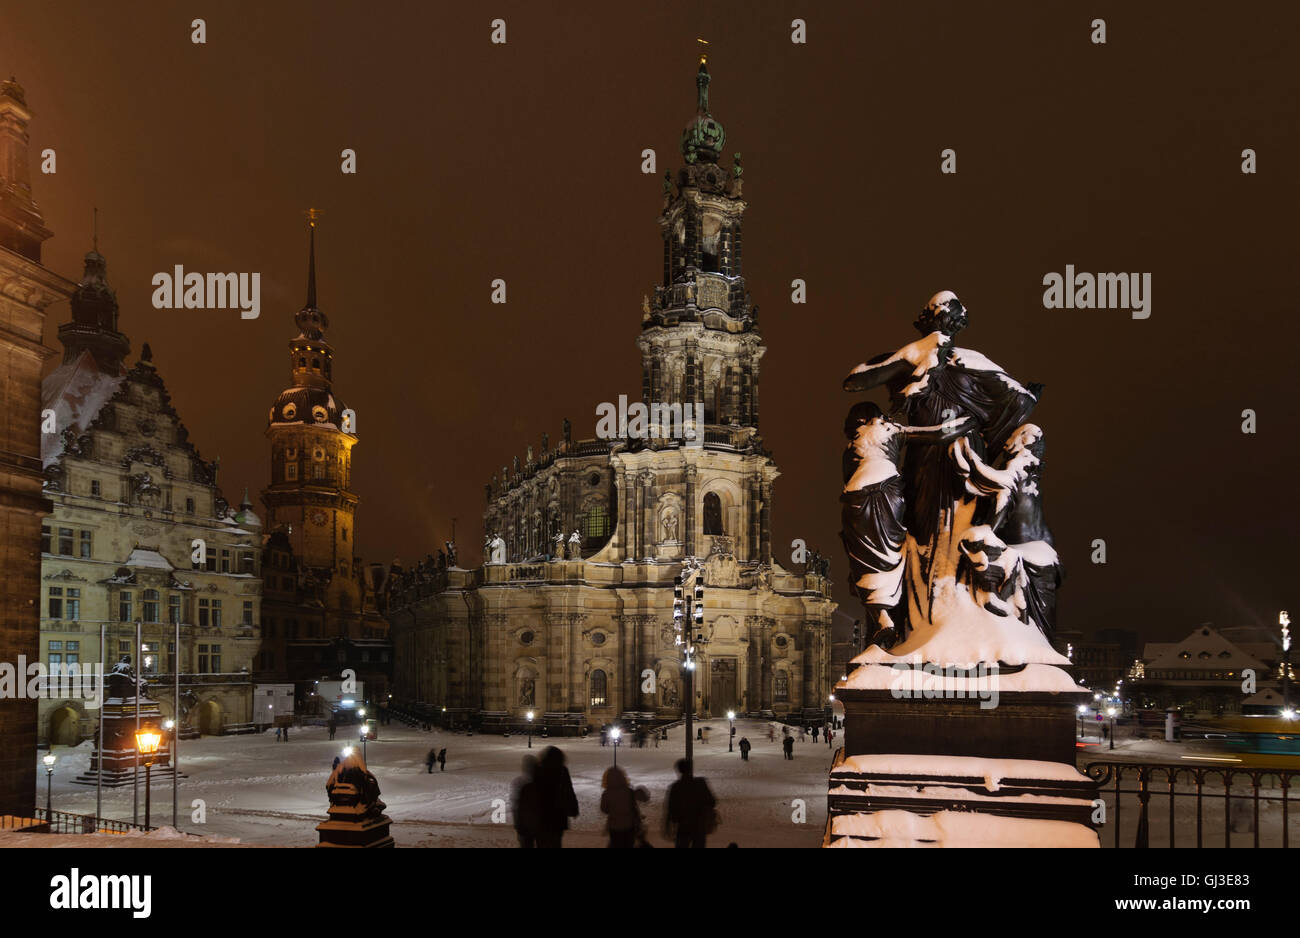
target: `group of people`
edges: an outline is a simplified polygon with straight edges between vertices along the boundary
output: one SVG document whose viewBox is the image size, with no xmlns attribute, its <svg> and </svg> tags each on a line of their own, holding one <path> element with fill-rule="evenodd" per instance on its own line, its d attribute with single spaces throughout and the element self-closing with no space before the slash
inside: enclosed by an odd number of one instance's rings
<svg viewBox="0 0 1300 938">
<path fill-rule="evenodd" d="M 287 741 L 289 737 L 289 726 L 277 727 L 276 726 L 275 735 L 277 741 Z"/>
<path fill-rule="evenodd" d="M 519 845 L 526 848 L 560 847 L 571 820 L 579 815 L 579 807 L 563 752 L 551 745 L 537 757 L 525 755 L 522 774 L 512 789 L 512 812 Z M 668 788 L 664 816 L 664 836 L 678 847 L 704 847 L 707 836 L 717 828 L 716 801 L 705 780 L 694 776 L 689 761 L 682 759 L 675 763 L 679 778 Z M 609 848 L 648 847 L 644 814 L 641 806 L 650 803 L 650 793 L 644 786 L 633 788 L 624 769 L 612 765 L 602 776 L 602 792 L 599 808 L 605 816 Z"/>
<path fill-rule="evenodd" d="M 445 771 L 445 767 L 447 751 L 446 748 L 442 748 L 434 747 L 429 750 L 426 759 L 427 774 L 431 774 L 433 766 L 436 762 L 439 765 L 440 771 Z"/>
</svg>

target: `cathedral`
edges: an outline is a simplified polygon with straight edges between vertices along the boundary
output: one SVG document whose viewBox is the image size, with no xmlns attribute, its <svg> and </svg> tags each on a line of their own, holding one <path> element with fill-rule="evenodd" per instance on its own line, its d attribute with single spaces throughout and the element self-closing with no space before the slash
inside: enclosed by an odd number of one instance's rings
<svg viewBox="0 0 1300 938">
<path fill-rule="evenodd" d="M 662 281 L 643 302 L 640 334 L 642 403 L 652 426 L 622 420 L 617 433 L 573 440 L 568 421 L 554 446 L 547 436 L 486 485 L 484 564 L 479 569 L 437 568 L 424 577 L 389 577 L 385 607 L 396 649 L 395 695 L 480 721 L 484 727 L 522 725 L 528 712 L 551 726 L 593 726 L 619 719 L 675 720 L 690 706 L 700 716 L 740 713 L 822 717 L 831 689 L 831 583 L 812 566 L 800 574 L 784 569 L 773 557 L 772 507 L 777 468 L 760 435 L 759 373 L 765 349 L 744 275 L 742 169 L 738 153 L 729 169 L 719 165 L 727 133 L 709 109 L 710 74 L 703 56 L 696 76 L 697 110 L 681 135 L 682 169 L 664 175 L 661 217 Z M 684 700 L 683 649 L 673 618 L 676 578 L 700 569 L 705 611 L 695 644 L 693 701 Z"/>
</svg>

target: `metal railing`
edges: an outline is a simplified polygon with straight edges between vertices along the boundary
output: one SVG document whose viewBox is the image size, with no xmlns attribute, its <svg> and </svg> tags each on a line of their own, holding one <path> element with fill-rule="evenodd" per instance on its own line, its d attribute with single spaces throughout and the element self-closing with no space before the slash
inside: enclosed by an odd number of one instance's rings
<svg viewBox="0 0 1300 938">
<path fill-rule="evenodd" d="M 98 833 L 121 834 L 133 831 L 148 831 L 156 828 L 128 822 L 58 811 L 47 812 L 44 808 L 36 808 L 33 813 L 36 819 L 43 822 L 48 821 L 50 833 L 67 834 L 93 834 Z"/>
<path fill-rule="evenodd" d="M 1113 846 L 1122 847 L 1122 820 L 1130 816 L 1122 811 L 1126 795 L 1137 817 L 1132 830 L 1133 846 L 1147 849 L 1162 831 L 1153 829 L 1152 815 L 1163 808 L 1166 813 L 1167 823 L 1159 825 L 1167 836 L 1167 847 L 1179 846 L 1180 820 L 1187 821 L 1186 814 L 1179 811 L 1180 806 L 1195 810 L 1195 847 L 1208 846 L 1211 838 L 1218 844 L 1217 828 L 1222 827 L 1222 847 L 1233 847 L 1233 834 L 1251 833 L 1251 846 L 1290 846 L 1290 823 L 1289 790 L 1300 769 L 1112 762 L 1101 761 L 1088 764 L 1084 772 L 1099 785 L 1099 796 L 1111 801 L 1105 824 L 1113 829 Z M 1271 816 L 1275 805 L 1280 807 L 1277 829 L 1261 830 L 1261 810 Z M 1261 833 L 1268 834 L 1269 844 L 1261 844 Z"/>
</svg>

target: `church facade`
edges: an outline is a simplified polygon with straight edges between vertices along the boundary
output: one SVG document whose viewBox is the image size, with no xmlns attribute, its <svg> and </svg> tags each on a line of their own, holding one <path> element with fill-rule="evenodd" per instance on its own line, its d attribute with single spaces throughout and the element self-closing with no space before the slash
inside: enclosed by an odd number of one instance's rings
<svg viewBox="0 0 1300 938">
<path fill-rule="evenodd" d="M 718 165 L 726 131 L 708 110 L 710 75 L 702 58 L 697 75 L 697 112 L 682 134 L 683 165 L 675 177 L 665 172 L 661 217 L 662 279 L 643 303 L 640 334 L 642 402 L 599 424 L 597 439 L 572 440 L 568 422 L 555 446 L 546 436 L 486 486 L 484 565 L 472 571 L 452 566 L 424 596 L 390 577 L 386 606 L 396 649 L 395 696 L 518 725 L 531 710 L 541 719 L 595 726 L 633 713 L 643 718 L 677 719 L 689 705 L 701 716 L 739 712 L 821 716 L 831 692 L 831 589 L 823 575 L 787 571 L 773 558 L 772 505 L 778 470 L 760 435 L 759 372 L 765 348 L 744 276 L 742 170 L 738 153 L 730 169 Z M 697 633 L 693 702 L 685 700 L 682 645 L 674 625 L 674 587 L 679 574 L 699 568 L 704 588 L 704 623 Z"/>
</svg>

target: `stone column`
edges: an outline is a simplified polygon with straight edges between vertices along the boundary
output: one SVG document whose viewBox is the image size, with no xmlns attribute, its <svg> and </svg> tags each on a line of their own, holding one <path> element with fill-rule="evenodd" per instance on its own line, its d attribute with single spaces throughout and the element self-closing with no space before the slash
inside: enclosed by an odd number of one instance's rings
<svg viewBox="0 0 1300 938">
<path fill-rule="evenodd" d="M 772 481 L 764 479 L 759 488 L 761 503 L 759 514 L 759 528 L 760 536 L 758 561 L 765 564 L 770 563 L 772 559 L 771 519 L 773 492 Z"/>
<path fill-rule="evenodd" d="M 696 556 L 696 492 L 698 471 L 694 465 L 688 465 L 685 471 L 686 479 L 685 511 L 684 526 L 684 544 L 685 556 Z"/>
</svg>

